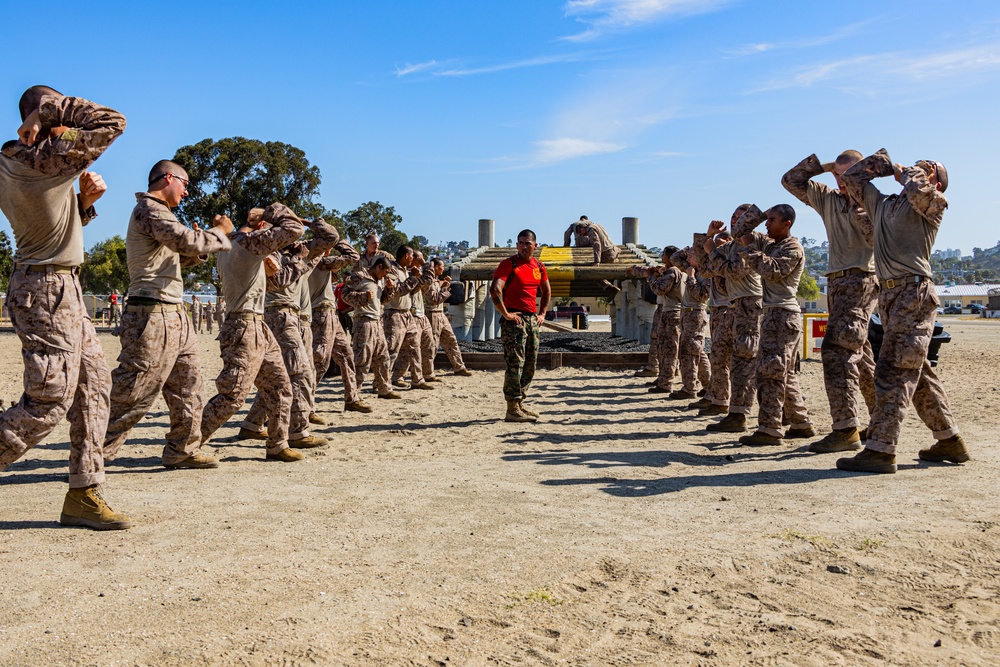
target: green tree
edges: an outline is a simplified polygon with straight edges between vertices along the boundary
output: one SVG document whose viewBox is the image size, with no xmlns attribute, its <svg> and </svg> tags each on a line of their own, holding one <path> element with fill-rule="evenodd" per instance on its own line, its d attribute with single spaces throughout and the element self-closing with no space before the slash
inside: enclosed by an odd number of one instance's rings
<svg viewBox="0 0 1000 667">
<path fill-rule="evenodd" d="M 194 222 L 204 227 L 216 214 L 227 214 L 237 228 L 246 221 L 249 210 L 278 201 L 288 206 L 299 215 L 310 218 L 333 212 L 339 220 L 337 211 L 326 212 L 317 199 L 320 182 L 320 169 L 310 164 L 303 150 L 281 142 L 267 142 L 239 137 L 216 140 L 208 139 L 179 149 L 172 159 L 187 170 L 190 179 L 188 195 L 174 212 L 183 223 L 191 227 Z M 209 261 L 191 269 L 185 278 L 185 284 L 189 286 L 197 282 L 217 284 L 213 255 Z"/>
<path fill-rule="evenodd" d="M 124 294 L 127 290 L 130 280 L 127 264 L 125 240 L 120 235 L 116 235 L 95 244 L 85 256 L 80 272 L 81 285 L 85 291 L 97 294 L 106 294 L 115 289 Z"/>
<path fill-rule="evenodd" d="M 798 287 L 797 296 L 806 301 L 816 301 L 820 294 L 819 288 L 815 278 L 806 273 L 803 273 Z"/>
<path fill-rule="evenodd" d="M 5 231 L 0 231 L 0 291 L 6 293 L 8 289 L 10 276 L 13 269 L 13 252 L 10 239 Z"/>
</svg>

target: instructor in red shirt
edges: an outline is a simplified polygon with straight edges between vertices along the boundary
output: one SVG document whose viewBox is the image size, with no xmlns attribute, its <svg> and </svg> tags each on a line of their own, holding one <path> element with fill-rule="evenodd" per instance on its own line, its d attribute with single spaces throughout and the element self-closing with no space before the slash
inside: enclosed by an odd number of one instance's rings
<svg viewBox="0 0 1000 667">
<path fill-rule="evenodd" d="M 501 331 L 506 369 L 503 390 L 507 403 L 506 422 L 535 422 L 539 415 L 525 407 L 526 390 L 534 376 L 539 342 L 539 328 L 542 323 L 550 301 L 551 289 L 544 265 L 532 256 L 537 247 L 535 233 L 527 229 L 518 233 L 516 254 L 501 261 L 494 273 L 490 291 L 492 300 L 501 316 Z M 537 304 L 540 290 L 542 304 Z"/>
</svg>

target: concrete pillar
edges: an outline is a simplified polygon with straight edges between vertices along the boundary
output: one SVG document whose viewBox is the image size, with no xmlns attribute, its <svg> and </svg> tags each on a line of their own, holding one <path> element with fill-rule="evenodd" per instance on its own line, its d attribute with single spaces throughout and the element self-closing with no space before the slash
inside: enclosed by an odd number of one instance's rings
<svg viewBox="0 0 1000 667">
<path fill-rule="evenodd" d="M 493 219 L 479 219 L 479 247 L 494 247 L 494 230 L 495 224 Z"/>
<path fill-rule="evenodd" d="M 635 217 L 622 217 L 622 244 L 624 245 L 630 243 L 635 244 L 639 244 L 639 219 Z"/>
</svg>

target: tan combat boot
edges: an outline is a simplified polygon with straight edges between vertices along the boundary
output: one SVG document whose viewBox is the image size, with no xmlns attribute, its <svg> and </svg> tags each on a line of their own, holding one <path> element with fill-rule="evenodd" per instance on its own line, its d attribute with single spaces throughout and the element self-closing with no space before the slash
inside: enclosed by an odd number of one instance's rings
<svg viewBox="0 0 1000 667">
<path fill-rule="evenodd" d="M 378 397 L 380 399 L 390 399 L 394 400 L 403 398 L 399 394 L 393 391 L 391 391 L 385 394 L 379 394 Z"/>
<path fill-rule="evenodd" d="M 750 435 L 739 437 L 740 444 L 751 446 L 777 446 L 783 444 L 781 438 L 759 431 L 757 431 Z"/>
<path fill-rule="evenodd" d="M 86 527 L 96 530 L 117 530 L 128 529 L 133 525 L 129 516 L 114 511 L 103 498 L 100 485 L 95 484 L 84 488 L 71 488 L 66 495 L 60 519 L 60 524 L 66 526 Z"/>
<path fill-rule="evenodd" d="M 220 464 L 217 458 L 201 453 L 196 453 L 183 460 L 172 463 L 164 463 L 164 466 L 169 469 L 207 469 L 218 468 Z"/>
<path fill-rule="evenodd" d="M 669 394 L 668 399 L 673 400 L 689 400 L 697 397 L 696 394 L 686 391 L 688 390 L 680 389 L 676 390 Z"/>
<path fill-rule="evenodd" d="M 310 435 L 303 438 L 289 440 L 289 447 L 297 449 L 308 449 L 326 446 L 330 443 L 324 438 L 314 435 Z"/>
<path fill-rule="evenodd" d="M 963 463 L 968 462 L 971 458 L 969 454 L 968 449 L 961 435 L 956 435 L 949 438 L 938 441 L 929 448 L 918 451 L 918 456 L 920 460 L 933 462 L 939 462 L 946 461 L 954 463 Z"/>
<path fill-rule="evenodd" d="M 866 448 L 854 457 L 838 459 L 837 464 L 838 469 L 847 471 L 892 474 L 897 471 L 895 456 L 874 450 Z"/>
<path fill-rule="evenodd" d="M 657 370 L 649 369 L 644 368 L 636 372 L 633 376 L 636 377 L 658 377 L 659 373 Z"/>
<path fill-rule="evenodd" d="M 268 440 L 268 433 L 266 429 L 259 431 L 255 431 L 241 427 L 237 435 L 237 440 Z"/>
<path fill-rule="evenodd" d="M 706 427 L 707 431 L 738 433 L 746 430 L 746 417 L 744 414 L 731 412 L 724 418 L 718 422 L 710 424 Z"/>
<path fill-rule="evenodd" d="M 459 376 L 463 376 L 467 377 L 472 376 L 472 372 L 465 368 L 461 368 L 461 369 L 454 371 L 453 375 Z"/>
<path fill-rule="evenodd" d="M 786 430 L 783 437 L 786 439 L 800 439 L 811 438 L 815 436 L 816 432 L 812 425 L 807 425 L 802 428 L 790 428 Z"/>
<path fill-rule="evenodd" d="M 713 405 L 712 401 L 703 397 L 698 400 L 694 402 L 687 405 L 686 407 L 690 409 L 696 409 L 700 410 L 712 407 Z"/>
<path fill-rule="evenodd" d="M 345 403 L 345 411 L 351 411 L 365 413 L 370 413 L 374 410 L 371 406 L 365 403 L 361 400 L 359 400 L 349 403 Z"/>
<path fill-rule="evenodd" d="M 266 454 L 266 460 L 272 460 L 284 462 L 294 462 L 306 459 L 305 455 L 290 448 L 286 448 L 274 454 L 270 453 Z"/>
<path fill-rule="evenodd" d="M 426 381 L 419 384 L 410 384 L 411 389 L 428 390 L 433 390 L 435 389 L 432 384 L 430 384 Z"/>
<path fill-rule="evenodd" d="M 727 405 L 717 405 L 713 403 L 700 409 L 697 415 L 698 417 L 708 416 L 727 415 L 729 411 Z"/>
<path fill-rule="evenodd" d="M 507 400 L 507 411 L 504 420 L 506 422 L 516 422 L 520 423 L 537 421 L 519 409 L 519 401 L 515 400 Z"/>
<path fill-rule="evenodd" d="M 315 413 L 310 413 L 308 420 L 310 424 L 321 425 L 327 425 L 328 421 L 323 417 Z"/>
<path fill-rule="evenodd" d="M 819 440 L 810 444 L 807 450 L 814 453 L 828 453 L 846 451 L 853 451 L 861 449 L 861 439 L 856 428 L 852 427 L 843 429 L 836 429 Z"/>
<path fill-rule="evenodd" d="M 525 406 L 525 399 L 522 398 L 518 403 L 518 407 L 520 411 L 532 418 L 537 419 L 540 417 L 540 414 L 530 409 Z"/>
<path fill-rule="evenodd" d="M 424 378 L 425 382 L 430 383 L 442 383 L 445 381 L 435 376 L 431 376 L 433 377 L 426 377 Z"/>
</svg>

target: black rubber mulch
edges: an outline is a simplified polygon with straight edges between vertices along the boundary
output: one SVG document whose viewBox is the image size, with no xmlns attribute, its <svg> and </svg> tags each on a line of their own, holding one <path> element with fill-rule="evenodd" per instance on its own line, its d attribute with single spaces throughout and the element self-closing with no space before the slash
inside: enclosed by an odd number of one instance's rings
<svg viewBox="0 0 1000 667">
<path fill-rule="evenodd" d="M 577 332 L 571 333 L 541 332 L 540 337 L 540 352 L 603 352 L 607 353 L 626 352 L 648 352 L 649 345 L 603 332 Z M 502 341 L 498 338 L 487 341 L 459 341 L 459 347 L 464 352 L 502 352 Z"/>
</svg>

